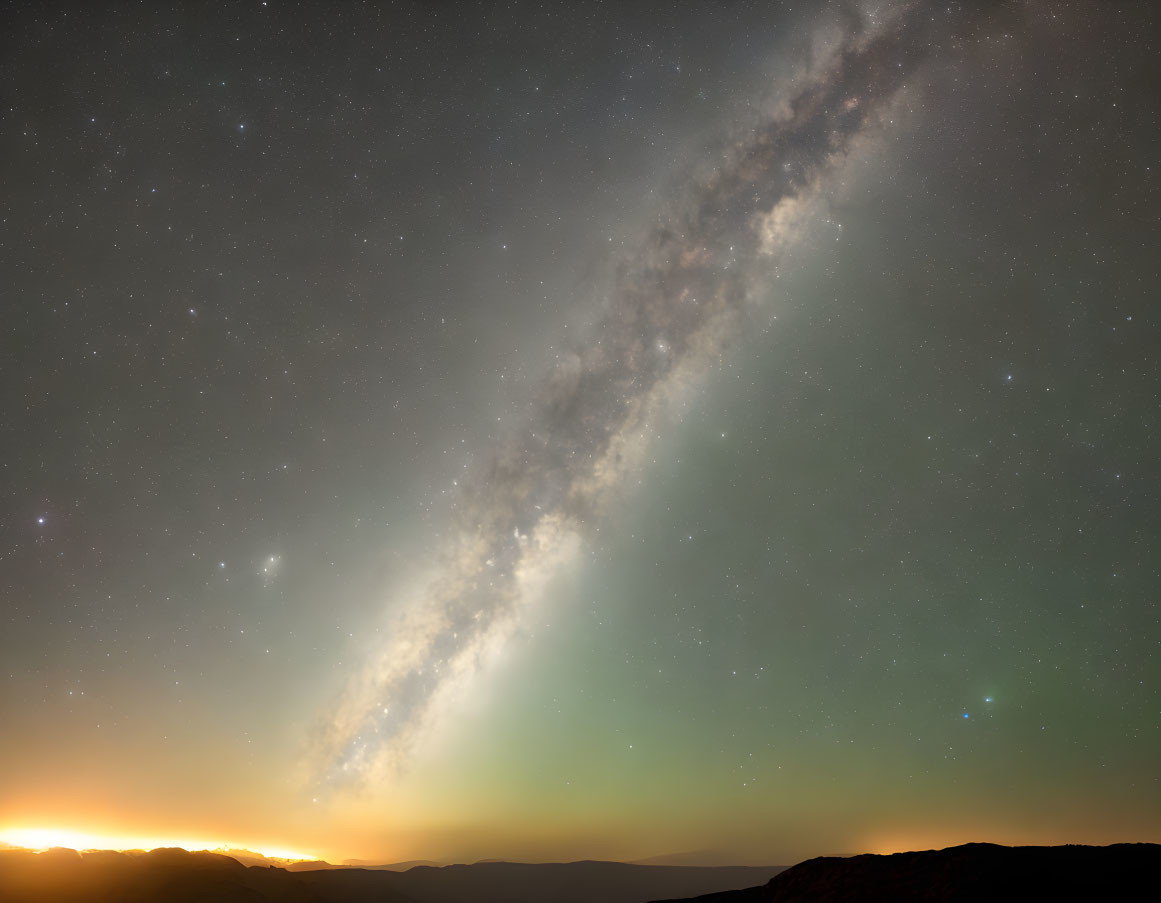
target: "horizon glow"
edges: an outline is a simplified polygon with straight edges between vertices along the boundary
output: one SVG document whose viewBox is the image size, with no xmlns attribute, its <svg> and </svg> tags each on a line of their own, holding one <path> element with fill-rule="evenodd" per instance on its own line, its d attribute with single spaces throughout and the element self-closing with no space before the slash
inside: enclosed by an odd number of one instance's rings
<svg viewBox="0 0 1161 903">
<path fill-rule="evenodd" d="M 54 827 L 0 827 L 0 842 L 15 847 L 41 852 L 55 848 L 73 849 L 81 852 L 101 850 L 120 851 L 150 851 L 163 848 L 180 848 L 189 851 L 226 853 L 230 851 L 255 853 L 266 858 L 290 861 L 311 861 L 318 858 L 312 854 L 261 845 L 246 845 L 222 841 L 195 840 L 132 834 L 108 834 Z"/>
</svg>

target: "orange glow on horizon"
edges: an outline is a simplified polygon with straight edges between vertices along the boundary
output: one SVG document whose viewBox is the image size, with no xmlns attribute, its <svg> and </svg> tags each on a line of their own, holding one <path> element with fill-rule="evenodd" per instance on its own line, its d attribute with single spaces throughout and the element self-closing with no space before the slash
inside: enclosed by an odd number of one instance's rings
<svg viewBox="0 0 1161 903">
<path fill-rule="evenodd" d="M 867 842 L 859 849 L 859 853 L 867 853 L 879 855 L 891 855 L 897 853 L 944 849 L 980 840 L 975 836 L 964 837 L 948 834 L 925 835 L 924 834 L 878 837 Z"/>
<path fill-rule="evenodd" d="M 1031 830 L 1008 832 L 983 829 L 977 830 L 949 828 L 924 831 L 884 833 L 869 837 L 861 844 L 860 852 L 882 855 L 915 851 L 938 850 L 973 843 L 986 843 L 1010 847 L 1033 846 L 1054 846 L 1066 844 L 1086 844 L 1100 846 L 1124 841 L 1117 835 L 1075 833 L 1070 831 L 1058 832 L 1043 830 Z"/>
<path fill-rule="evenodd" d="M 308 861 L 318 859 L 314 854 L 268 846 L 198 839 L 117 834 L 111 835 L 93 833 L 64 828 L 24 827 L 7 826 L 0 830 L 0 841 L 11 846 L 40 851 L 60 847 L 78 850 L 103 850 L 124 851 L 179 847 L 189 851 L 205 851 L 225 853 L 230 850 L 252 852 L 267 858 L 290 861 Z"/>
</svg>

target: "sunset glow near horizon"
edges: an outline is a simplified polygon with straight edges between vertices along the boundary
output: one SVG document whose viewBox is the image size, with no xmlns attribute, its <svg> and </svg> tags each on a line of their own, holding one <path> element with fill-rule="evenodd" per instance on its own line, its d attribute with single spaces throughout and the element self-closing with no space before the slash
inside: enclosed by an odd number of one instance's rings
<svg viewBox="0 0 1161 903">
<path fill-rule="evenodd" d="M 6 204 L 0 236 L 6 298 L 0 525 L 0 841 L 19 847 L 245 849 L 280 859 L 399 861 L 641 859 L 675 854 L 703 863 L 785 864 L 813 856 L 991 841 L 1006 844 L 1161 842 L 1161 469 L 1156 465 L 1161 391 L 1161 195 L 1158 12 L 1144 4 L 867 2 L 405 6 L 305 3 L 18 8 L 0 40 L 9 101 L 2 125 Z"/>
<path fill-rule="evenodd" d="M 225 842 L 131 835 L 103 834 L 57 828 L 17 828 L 0 828 L 0 842 L 9 846 L 37 851 L 44 851 L 55 848 L 63 848 L 81 851 L 98 850 L 127 851 L 143 850 L 147 851 L 162 848 L 180 848 L 191 851 L 227 852 L 231 850 L 257 853 L 267 858 L 289 861 L 314 861 L 318 856 L 297 851 Z"/>
</svg>

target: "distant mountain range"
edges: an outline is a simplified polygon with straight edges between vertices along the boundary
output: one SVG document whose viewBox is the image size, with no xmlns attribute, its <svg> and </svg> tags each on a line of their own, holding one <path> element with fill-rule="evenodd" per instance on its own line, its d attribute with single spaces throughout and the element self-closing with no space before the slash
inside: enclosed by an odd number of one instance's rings
<svg viewBox="0 0 1161 903">
<path fill-rule="evenodd" d="M 294 863 L 285 868 L 261 862 L 247 865 L 226 854 L 171 849 L 127 853 L 57 849 L 39 853 L 23 850 L 0 850 L 0 901 L 11 903 L 277 903 L 514 903 L 639 903 L 663 897 L 690 896 L 751 886 L 766 881 L 783 867 L 721 867 L 651 866 L 612 862 L 533 864 L 498 862 L 440 866 L 418 865 L 399 872 L 400 864 L 368 868 L 337 866 L 326 863 Z"/>
<path fill-rule="evenodd" d="M 1161 845 L 1121 844 L 1111 846 L 1005 847 L 988 844 L 970 844 L 938 851 L 812 859 L 789 868 L 658 866 L 592 861 L 552 864 L 481 862 L 470 865 L 416 866 L 400 871 L 407 863 L 370 867 L 335 866 L 328 863 L 294 863 L 289 869 L 265 864 L 247 865 L 223 854 L 162 848 L 148 853 L 0 850 L 0 901 L 7 903 L 366 903 L 642 903 L 661 900 L 680 903 L 879 903 L 986 901 L 1129 900 L 1154 898 L 1161 867 Z"/>
<path fill-rule="evenodd" d="M 1107 846 L 1008 847 L 978 843 L 933 851 L 811 859 L 780 872 L 765 885 L 661 903 L 783 903 L 919 903 L 969 903 L 1007 901 L 1111 901 L 1159 899 L 1158 878 L 1161 874 L 1161 844 L 1119 844 Z"/>
</svg>

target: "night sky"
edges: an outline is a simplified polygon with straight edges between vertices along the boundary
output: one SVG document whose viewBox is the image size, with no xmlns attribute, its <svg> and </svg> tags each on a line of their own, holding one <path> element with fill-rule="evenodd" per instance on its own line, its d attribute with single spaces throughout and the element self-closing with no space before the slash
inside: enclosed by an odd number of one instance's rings
<svg viewBox="0 0 1161 903">
<path fill-rule="evenodd" d="M 0 31 L 0 841 L 84 833 L 112 846 L 173 839 L 375 861 L 622 858 L 693 852 L 692 862 L 789 863 L 814 855 L 995 843 L 1161 841 L 1161 18 L 1147 2 L 538 4 L 239 3 L 3 3 Z"/>
</svg>

